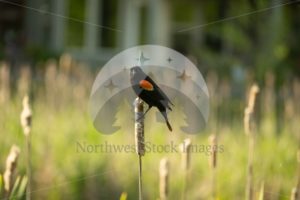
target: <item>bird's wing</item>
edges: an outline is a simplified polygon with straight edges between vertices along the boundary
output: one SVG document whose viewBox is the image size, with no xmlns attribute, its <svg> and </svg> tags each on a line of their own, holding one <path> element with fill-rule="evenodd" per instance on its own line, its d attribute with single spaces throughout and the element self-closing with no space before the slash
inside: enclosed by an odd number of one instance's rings
<svg viewBox="0 0 300 200">
<path fill-rule="evenodd" d="M 158 94 L 157 93 L 158 99 L 164 100 L 168 103 L 169 103 L 174 106 L 174 105 L 170 100 L 168 97 L 160 88 L 149 76 L 146 76 L 145 80 L 149 82 L 153 85 L 154 90 L 157 90 Z M 170 106 L 165 105 L 168 107 Z"/>
<path fill-rule="evenodd" d="M 154 89 L 154 85 L 148 81 L 146 80 L 142 80 L 139 82 L 139 86 L 145 90 L 149 91 L 153 91 Z"/>
</svg>

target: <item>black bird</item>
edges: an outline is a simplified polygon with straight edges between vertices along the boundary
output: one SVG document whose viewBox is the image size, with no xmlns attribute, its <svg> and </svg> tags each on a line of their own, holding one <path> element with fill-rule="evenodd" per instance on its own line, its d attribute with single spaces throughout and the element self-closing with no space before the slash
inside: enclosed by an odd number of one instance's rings
<svg viewBox="0 0 300 200">
<path fill-rule="evenodd" d="M 147 103 L 149 107 L 143 115 L 143 118 L 145 115 L 153 106 L 158 108 L 165 120 L 169 130 L 172 131 L 172 128 L 168 120 L 168 119 L 166 111 L 167 109 L 172 110 L 169 104 L 174 105 L 167 96 L 151 78 L 144 73 L 140 67 L 136 66 L 130 69 L 130 79 L 132 86 L 133 89 L 137 96 L 140 97 L 143 101 Z"/>
</svg>

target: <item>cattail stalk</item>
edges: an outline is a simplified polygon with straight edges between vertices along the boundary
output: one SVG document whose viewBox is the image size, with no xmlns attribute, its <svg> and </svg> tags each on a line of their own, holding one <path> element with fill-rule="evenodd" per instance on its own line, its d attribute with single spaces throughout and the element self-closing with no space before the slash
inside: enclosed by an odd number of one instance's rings
<svg viewBox="0 0 300 200">
<path fill-rule="evenodd" d="M 300 148 L 297 153 L 297 157 L 298 167 L 297 183 L 296 188 L 295 186 L 292 190 L 291 196 L 291 200 L 300 200 L 300 194 L 299 196 L 300 186 Z"/>
<path fill-rule="evenodd" d="M 185 139 L 183 143 L 180 145 L 180 149 L 182 154 L 182 166 L 184 173 L 184 178 L 182 192 L 182 199 L 186 199 L 186 193 L 188 181 L 188 173 L 190 166 L 191 148 L 191 141 L 188 137 L 187 139 Z"/>
<path fill-rule="evenodd" d="M 142 156 L 144 156 L 145 152 L 144 133 L 144 116 L 143 118 L 144 111 L 144 107 L 143 109 L 144 104 L 142 100 L 140 98 L 136 98 L 134 105 L 135 105 L 135 139 L 136 153 L 138 154 L 139 160 L 139 200 L 142 200 Z"/>
<path fill-rule="evenodd" d="M 159 188 L 160 200 L 166 200 L 168 197 L 169 185 L 168 187 L 169 173 L 169 162 L 168 162 L 167 158 L 163 158 L 162 160 L 161 158 L 159 169 L 159 180 L 160 180 L 159 184 Z"/>
<path fill-rule="evenodd" d="M 244 126 L 245 132 L 248 137 L 248 155 L 247 176 L 246 197 L 247 200 L 252 200 L 253 198 L 253 169 L 254 149 L 254 131 L 255 127 L 254 118 L 255 105 L 257 100 L 257 96 L 259 92 L 259 87 L 255 84 L 251 87 L 250 91 L 248 103 L 247 107 L 245 108 L 244 119 Z"/>
<path fill-rule="evenodd" d="M 27 96 L 26 95 L 23 99 L 23 110 L 20 117 L 21 123 L 23 130 L 23 132 L 26 138 L 26 168 L 28 179 L 26 195 L 26 200 L 30 200 L 31 198 L 31 194 L 30 196 L 31 190 L 31 158 L 30 160 L 31 154 L 31 126 L 32 112 L 29 103 L 29 97 Z"/>
<path fill-rule="evenodd" d="M 216 177 L 217 159 L 217 144 L 218 146 L 217 137 L 215 134 L 212 134 L 209 138 L 210 145 L 212 149 L 211 155 L 210 155 L 209 159 L 209 163 L 212 170 L 212 178 L 211 182 L 212 194 L 212 198 L 215 199 L 216 199 Z"/>
<path fill-rule="evenodd" d="M 1 62 L 0 65 L 0 103 L 4 103 L 9 101 L 10 97 L 10 70 L 8 64 L 4 62 Z"/>
<path fill-rule="evenodd" d="M 13 184 L 13 177 L 15 172 L 20 151 L 19 147 L 15 145 L 14 144 L 11 148 L 10 152 L 6 160 L 6 168 L 3 176 L 5 195 L 8 200 L 10 194 L 12 190 Z"/>
</svg>

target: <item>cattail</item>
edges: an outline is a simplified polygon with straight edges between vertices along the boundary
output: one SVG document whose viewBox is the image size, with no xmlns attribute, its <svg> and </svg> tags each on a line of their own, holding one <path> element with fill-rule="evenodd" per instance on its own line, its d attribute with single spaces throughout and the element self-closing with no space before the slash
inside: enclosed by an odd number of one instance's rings
<svg viewBox="0 0 300 200">
<path fill-rule="evenodd" d="M 28 179 L 27 190 L 26 195 L 26 199 L 29 200 L 31 199 L 30 193 L 31 189 L 31 158 L 30 160 L 31 152 L 31 140 L 30 142 L 31 134 L 30 136 L 31 130 L 31 124 L 32 112 L 29 103 L 29 97 L 26 95 L 23 99 L 23 110 L 20 117 L 21 119 L 21 123 L 26 139 L 26 168 Z"/>
<path fill-rule="evenodd" d="M 183 143 L 180 145 L 180 149 L 182 154 L 182 167 L 184 170 L 188 170 L 190 166 L 190 155 L 191 151 L 190 153 L 191 147 L 191 141 L 188 137 L 187 139 L 185 139 Z"/>
<path fill-rule="evenodd" d="M 144 111 L 143 105 L 144 105 L 143 101 L 139 98 L 136 98 L 134 103 L 135 109 L 134 108 L 135 114 L 135 137 L 136 153 L 138 154 L 139 160 L 139 200 L 143 199 L 142 198 L 142 156 L 144 156 L 145 152 L 144 133 L 144 119 L 143 114 L 144 116 L 143 109 Z"/>
<path fill-rule="evenodd" d="M 250 92 L 248 104 L 248 109 L 249 107 L 251 111 L 253 111 L 255 106 L 256 101 L 258 93 L 259 93 L 259 88 L 257 84 L 253 84 L 255 85 L 251 85 L 253 86 L 251 87 Z"/>
<path fill-rule="evenodd" d="M 166 200 L 168 196 L 168 188 L 169 170 L 169 163 L 167 158 L 163 158 L 162 160 L 161 158 L 159 169 L 159 173 L 160 181 L 159 188 L 160 200 Z"/>
<path fill-rule="evenodd" d="M 255 83 L 251 88 L 250 90 L 248 104 L 246 108 L 245 107 L 244 116 L 244 125 L 245 133 L 248 135 L 253 132 L 253 118 L 255 106 L 257 98 L 258 92 L 259 92 L 259 88 Z"/>
<path fill-rule="evenodd" d="M 3 103 L 9 101 L 10 97 L 10 70 L 8 64 L 4 62 L 1 62 L 0 65 L 0 103 Z"/>
<path fill-rule="evenodd" d="M 144 133 L 144 128 L 143 109 L 144 111 L 143 107 L 144 103 L 143 102 L 140 98 L 136 98 L 135 103 L 135 140 L 136 150 L 137 154 L 143 156 L 145 153 Z"/>
<path fill-rule="evenodd" d="M 21 123 L 23 130 L 23 131 L 26 136 L 30 134 L 31 128 L 31 124 L 32 112 L 30 108 L 29 101 L 29 97 L 26 95 L 23 99 L 23 111 L 21 113 L 20 120 L 21 118 Z"/>
<path fill-rule="evenodd" d="M 6 169 L 4 173 L 3 180 L 4 178 L 4 188 L 7 195 L 10 193 L 13 185 L 13 178 L 14 174 L 17 164 L 17 162 L 20 151 L 19 147 L 15 145 L 14 144 L 11 148 L 10 152 L 6 160 Z"/>
<path fill-rule="evenodd" d="M 253 167 L 254 147 L 254 133 L 253 135 L 254 129 L 254 115 L 255 105 L 257 100 L 257 96 L 259 91 L 259 87 L 255 83 L 251 88 L 250 90 L 248 104 L 246 108 L 245 107 L 244 120 L 244 125 L 245 133 L 249 136 L 248 139 L 248 154 L 247 175 L 246 197 L 247 200 L 252 200 L 253 198 Z"/>
<path fill-rule="evenodd" d="M 214 134 L 210 136 L 209 139 L 210 144 L 212 149 L 212 152 L 210 156 L 210 162 L 209 162 L 212 169 L 215 169 L 217 165 L 217 144 L 218 146 L 217 141 L 217 136 Z"/>
</svg>

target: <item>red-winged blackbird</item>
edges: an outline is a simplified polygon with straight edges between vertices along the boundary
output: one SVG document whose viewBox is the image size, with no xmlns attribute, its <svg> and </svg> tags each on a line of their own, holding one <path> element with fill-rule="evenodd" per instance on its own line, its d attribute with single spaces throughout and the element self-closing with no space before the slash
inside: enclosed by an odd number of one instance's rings
<svg viewBox="0 0 300 200">
<path fill-rule="evenodd" d="M 172 110 L 169 104 L 173 105 L 169 98 L 167 96 L 150 77 L 145 74 L 140 67 L 136 66 L 130 69 L 130 79 L 132 86 L 133 89 L 137 96 L 141 98 L 143 101 L 147 103 L 149 107 L 146 111 L 143 116 L 144 117 L 145 115 L 153 106 L 158 108 L 158 109 L 164 117 L 169 130 L 172 131 L 172 128 L 168 120 L 167 114 L 166 111 L 167 109 Z"/>
</svg>

